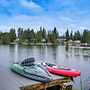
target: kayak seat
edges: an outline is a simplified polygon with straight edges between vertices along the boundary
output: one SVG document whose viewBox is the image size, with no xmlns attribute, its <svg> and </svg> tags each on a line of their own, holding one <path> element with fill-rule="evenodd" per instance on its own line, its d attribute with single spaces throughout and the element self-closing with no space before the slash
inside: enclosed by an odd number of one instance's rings
<svg viewBox="0 0 90 90">
<path fill-rule="evenodd" d="M 35 60 L 32 56 L 31 58 L 28 58 L 23 61 L 22 61 L 21 65 L 24 66 L 29 66 L 34 65 Z"/>
</svg>

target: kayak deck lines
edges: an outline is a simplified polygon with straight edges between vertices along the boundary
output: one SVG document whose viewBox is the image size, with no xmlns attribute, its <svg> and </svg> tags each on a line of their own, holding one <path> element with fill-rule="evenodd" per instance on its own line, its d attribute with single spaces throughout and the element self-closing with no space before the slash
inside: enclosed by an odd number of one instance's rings
<svg viewBox="0 0 90 90">
<path fill-rule="evenodd" d="M 50 74 L 47 69 L 45 69 L 43 65 L 39 64 L 35 64 L 34 62 L 35 62 L 34 58 L 28 58 L 30 59 L 25 59 L 25 60 L 21 62 L 22 61 L 16 62 L 12 62 L 11 65 L 11 70 L 27 78 L 38 81 L 43 82 L 43 83 L 52 81 L 52 78 Z"/>
</svg>

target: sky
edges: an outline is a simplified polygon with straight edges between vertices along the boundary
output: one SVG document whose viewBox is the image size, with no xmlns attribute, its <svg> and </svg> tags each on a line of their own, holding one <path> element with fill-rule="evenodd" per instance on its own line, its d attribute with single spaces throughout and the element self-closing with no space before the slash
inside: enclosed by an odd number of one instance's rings
<svg viewBox="0 0 90 90">
<path fill-rule="evenodd" d="M 83 31 L 83 29 L 90 29 L 90 0 L 0 0 L 0 31 L 7 31 L 12 27 L 16 28 L 20 27 L 27 28 L 32 28 L 37 31 L 40 27 L 41 26 L 47 29 L 47 30 L 51 30 L 55 27 L 57 27 L 58 32 L 61 34 L 62 34 L 68 29 L 75 31 L 80 30 L 78 31 Z"/>
</svg>

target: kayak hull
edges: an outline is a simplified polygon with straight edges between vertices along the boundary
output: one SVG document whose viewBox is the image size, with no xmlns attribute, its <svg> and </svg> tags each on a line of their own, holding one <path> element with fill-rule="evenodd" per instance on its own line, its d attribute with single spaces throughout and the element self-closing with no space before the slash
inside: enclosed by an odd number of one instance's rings
<svg viewBox="0 0 90 90">
<path fill-rule="evenodd" d="M 49 67 L 47 67 L 48 71 L 52 73 L 65 76 L 74 77 L 80 76 L 81 73 L 78 71 L 71 69 L 72 70 L 67 70 L 57 69 Z"/>
<path fill-rule="evenodd" d="M 11 64 L 11 70 L 19 74 L 18 74 L 23 76 L 32 80 L 39 81 L 39 82 L 43 82 L 44 83 L 52 81 L 52 79 L 50 75 L 46 73 L 46 71 L 38 65 L 33 65 L 33 66 L 23 66 L 20 63 L 17 63 L 17 62 L 16 63 L 15 62 Z M 35 67 L 36 67 L 36 68 Z M 40 70 L 41 70 L 41 71 Z M 47 70 L 48 71 L 48 70 Z M 40 72 L 39 71 L 40 71 Z"/>
<path fill-rule="evenodd" d="M 57 66 L 53 64 L 48 63 L 44 63 L 46 62 L 40 64 L 44 65 L 47 69 L 48 71 L 54 74 L 60 75 L 63 76 L 76 77 L 81 75 L 81 72 L 73 69 L 65 68 L 67 67 Z"/>
<path fill-rule="evenodd" d="M 27 78 L 33 80 L 45 83 L 48 82 L 49 82 L 53 79 L 49 78 L 39 77 L 35 75 L 29 74 L 24 73 L 11 68 L 11 70 L 18 74 Z"/>
</svg>

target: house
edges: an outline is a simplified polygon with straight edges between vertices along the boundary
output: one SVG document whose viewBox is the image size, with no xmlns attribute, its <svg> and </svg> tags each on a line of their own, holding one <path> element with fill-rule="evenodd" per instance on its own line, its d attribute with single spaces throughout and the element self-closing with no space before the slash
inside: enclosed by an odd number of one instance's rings
<svg viewBox="0 0 90 90">
<path fill-rule="evenodd" d="M 65 42 L 67 40 L 63 38 L 58 38 L 57 41 L 61 44 Z"/>
</svg>

